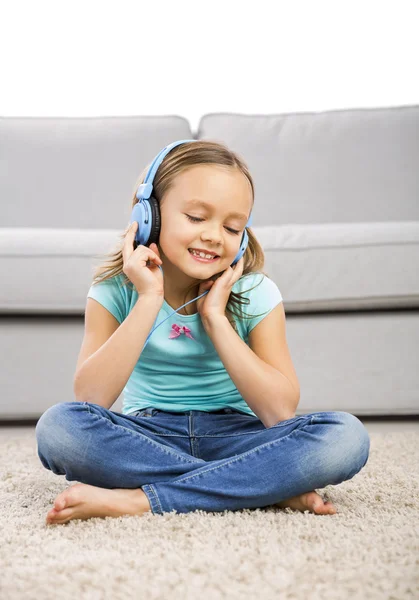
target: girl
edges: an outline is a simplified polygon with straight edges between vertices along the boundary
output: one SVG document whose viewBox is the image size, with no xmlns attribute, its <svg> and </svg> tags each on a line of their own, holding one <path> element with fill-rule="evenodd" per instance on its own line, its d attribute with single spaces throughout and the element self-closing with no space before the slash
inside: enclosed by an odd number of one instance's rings
<svg viewBox="0 0 419 600">
<path fill-rule="evenodd" d="M 84 337 L 74 377 L 75 401 L 55 404 L 42 415 L 36 426 L 38 454 L 45 468 L 79 482 L 59 494 L 47 516 L 46 523 L 65 523 L 72 519 L 152 513 L 235 510 L 273 505 L 322 514 L 336 514 L 336 508 L 314 490 L 352 478 L 367 463 L 370 441 L 364 425 L 353 415 L 341 411 L 294 415 L 300 398 L 299 384 L 286 342 L 284 309 L 279 288 L 263 271 L 264 252 L 249 227 L 254 203 L 254 188 L 251 175 L 241 158 L 222 144 L 210 141 L 182 140 L 165 147 L 142 176 L 132 202 L 131 226 L 125 231 L 111 261 L 97 271 L 87 296 Z M 109 410 L 123 390 L 124 400 L 122 413 Z M 250 315 L 242 311 L 242 304 L 248 304 Z"/>
</svg>

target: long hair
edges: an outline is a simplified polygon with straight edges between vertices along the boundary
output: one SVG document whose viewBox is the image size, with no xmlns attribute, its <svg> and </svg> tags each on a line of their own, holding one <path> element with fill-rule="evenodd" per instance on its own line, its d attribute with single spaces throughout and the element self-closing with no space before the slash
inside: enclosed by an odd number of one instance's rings
<svg viewBox="0 0 419 600">
<path fill-rule="evenodd" d="M 254 202 L 254 186 L 252 178 L 245 163 L 238 154 L 230 150 L 224 145 L 214 141 L 201 140 L 181 144 L 173 149 L 167 154 L 157 170 L 153 183 L 152 195 L 160 205 L 161 200 L 173 185 L 176 176 L 192 166 L 210 164 L 239 169 L 248 180 L 252 190 L 252 211 Z M 119 241 L 113 251 L 101 257 L 102 263 L 95 267 L 93 278 L 93 285 L 119 275 L 123 275 L 123 285 L 135 287 L 123 271 L 123 245 L 130 226 L 129 224 L 127 228 L 119 238 Z M 244 262 L 242 277 L 251 273 L 259 273 L 268 277 L 263 270 L 265 259 L 263 249 L 249 227 L 247 227 L 248 245 L 243 257 Z M 249 303 L 249 299 L 242 296 L 245 292 L 238 293 L 231 291 L 226 308 L 226 316 L 237 332 L 237 330 L 233 315 L 248 319 L 259 315 L 245 315 L 241 309 L 241 305 Z M 136 193 L 139 185 L 143 183 L 150 165 L 147 165 L 137 180 L 131 201 L 132 209 L 137 202 Z M 189 291 L 196 285 L 191 285 L 185 292 L 185 302 Z M 240 315 L 233 311 L 235 307 L 240 309 Z M 260 277 L 259 285 L 264 277 Z M 253 290 L 255 286 L 245 291 Z"/>
</svg>

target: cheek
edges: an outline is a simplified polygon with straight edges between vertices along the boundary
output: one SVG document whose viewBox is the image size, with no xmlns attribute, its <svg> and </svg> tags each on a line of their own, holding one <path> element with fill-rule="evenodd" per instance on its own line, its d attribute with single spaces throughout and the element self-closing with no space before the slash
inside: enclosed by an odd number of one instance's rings
<svg viewBox="0 0 419 600">
<path fill-rule="evenodd" d="M 193 233 L 187 231 L 187 227 L 181 231 L 171 230 L 170 233 L 162 231 L 160 237 L 160 243 L 165 251 L 166 256 L 174 258 L 183 256 L 184 252 L 196 241 L 196 237 L 193 236 Z"/>
</svg>

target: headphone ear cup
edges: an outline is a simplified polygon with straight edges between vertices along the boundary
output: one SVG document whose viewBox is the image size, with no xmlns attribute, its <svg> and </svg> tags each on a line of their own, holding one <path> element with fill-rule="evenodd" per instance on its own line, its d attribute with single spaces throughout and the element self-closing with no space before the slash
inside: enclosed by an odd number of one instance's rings
<svg viewBox="0 0 419 600">
<path fill-rule="evenodd" d="M 152 196 L 150 196 L 149 201 L 151 212 L 151 226 L 149 238 L 147 244 L 148 248 L 152 243 L 158 244 L 160 233 L 161 225 L 161 221 L 160 208 L 158 203 L 156 199 Z"/>
<path fill-rule="evenodd" d="M 134 250 L 138 245 L 142 244 L 146 245 L 147 239 L 147 226 L 145 223 L 146 215 L 150 212 L 146 208 L 147 199 L 146 200 L 137 202 L 133 207 L 130 219 L 131 225 L 135 220 L 138 224 L 134 239 Z"/>
</svg>

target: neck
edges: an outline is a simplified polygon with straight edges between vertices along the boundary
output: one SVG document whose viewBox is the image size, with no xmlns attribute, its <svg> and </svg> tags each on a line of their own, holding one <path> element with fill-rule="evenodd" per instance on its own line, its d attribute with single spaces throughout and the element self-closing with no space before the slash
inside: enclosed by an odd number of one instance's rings
<svg viewBox="0 0 419 600">
<path fill-rule="evenodd" d="M 163 263 L 162 267 L 164 280 L 164 297 L 166 301 L 174 310 L 198 296 L 200 280 L 194 279 L 183 273 L 167 260 L 162 251 L 160 253 Z M 196 310 L 194 302 L 180 310 L 180 314 L 193 314 Z M 185 313 L 185 308 L 187 312 Z"/>
</svg>

